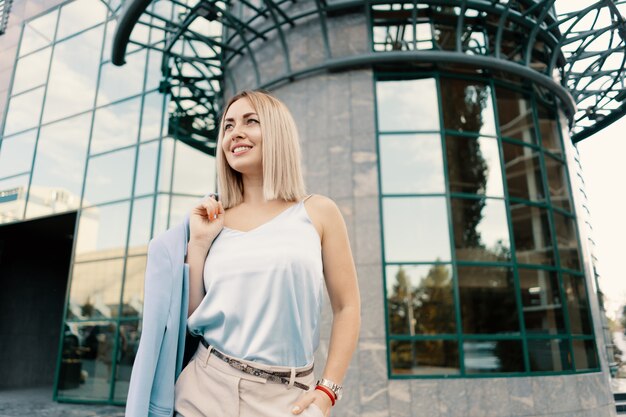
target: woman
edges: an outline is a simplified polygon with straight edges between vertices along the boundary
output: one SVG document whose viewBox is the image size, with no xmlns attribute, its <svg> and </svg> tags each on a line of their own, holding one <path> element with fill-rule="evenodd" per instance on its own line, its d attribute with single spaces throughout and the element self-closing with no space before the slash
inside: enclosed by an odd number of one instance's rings
<svg viewBox="0 0 626 417">
<path fill-rule="evenodd" d="M 335 203 L 320 195 L 305 196 L 301 171 L 297 130 L 291 114 L 283 103 L 266 93 L 246 91 L 235 96 L 228 102 L 220 124 L 217 157 L 218 180 L 221 198 L 209 197 L 191 211 L 187 261 L 189 268 L 189 288 L 188 327 L 191 333 L 200 336 L 202 342 L 189 365 L 185 368 L 176 383 L 175 412 L 182 416 L 329 416 L 331 407 L 341 398 L 341 384 L 357 342 L 360 323 L 360 302 L 355 270 L 344 221 Z M 314 352 L 319 342 L 319 327 L 324 281 L 329 294 L 333 313 L 333 322 L 328 356 L 322 379 L 316 383 L 312 372 Z"/>
</svg>

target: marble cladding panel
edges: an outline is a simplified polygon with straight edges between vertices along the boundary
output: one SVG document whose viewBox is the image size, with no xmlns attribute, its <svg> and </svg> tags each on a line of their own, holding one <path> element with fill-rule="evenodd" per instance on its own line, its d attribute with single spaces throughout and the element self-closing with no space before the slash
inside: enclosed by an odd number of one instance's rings
<svg viewBox="0 0 626 417">
<path fill-rule="evenodd" d="M 361 324 L 360 337 L 362 340 L 371 339 L 372 337 L 381 338 L 385 338 L 385 322 L 384 301 L 382 271 L 382 267 L 378 265 L 357 265 L 357 274 L 361 299 Z"/>
<path fill-rule="evenodd" d="M 382 265 L 381 233 L 379 205 L 378 197 L 355 197 L 355 211 L 356 237 L 353 249 L 353 254 L 357 265 Z"/>
<path fill-rule="evenodd" d="M 531 378 L 509 378 L 505 380 L 508 393 L 509 410 L 512 417 L 533 415 L 535 408 L 535 398 L 533 394 L 533 384 Z"/>
<path fill-rule="evenodd" d="M 367 17 L 361 13 L 356 14 L 351 14 L 334 17 L 328 20 L 328 27 L 332 56 L 335 58 L 361 54 L 369 52 L 370 48 L 368 41 L 369 37 L 367 31 L 368 26 L 366 21 Z"/>
<path fill-rule="evenodd" d="M 390 417 L 412 417 L 411 389 L 411 385 L 407 381 L 397 380 L 390 380 L 388 384 L 388 396 Z"/>
<path fill-rule="evenodd" d="M 387 375 L 386 344 L 384 338 L 372 338 L 365 340 L 361 340 L 359 344 L 357 353 L 359 358 L 360 370 L 359 390 L 360 394 L 361 416 L 366 417 L 377 417 L 390 416 L 389 397 L 389 389 Z"/>
<path fill-rule="evenodd" d="M 409 385 L 411 393 L 411 408 L 413 417 L 444 417 L 448 414 L 441 414 L 439 404 L 439 388 L 440 382 L 437 380 L 424 379 L 415 380 L 400 381 Z"/>
</svg>

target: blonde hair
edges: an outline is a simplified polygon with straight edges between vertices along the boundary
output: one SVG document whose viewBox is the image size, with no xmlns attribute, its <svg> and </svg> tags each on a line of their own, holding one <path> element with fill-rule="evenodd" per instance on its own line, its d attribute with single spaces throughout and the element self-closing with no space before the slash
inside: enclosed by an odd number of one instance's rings
<svg viewBox="0 0 626 417">
<path fill-rule="evenodd" d="M 243 185 L 241 174 L 230 167 L 226 160 L 222 146 L 224 135 L 224 121 L 227 111 L 233 103 L 242 98 L 247 98 L 258 115 L 262 137 L 263 192 L 265 200 L 282 199 L 288 201 L 298 201 L 305 197 L 305 189 L 300 162 L 301 156 L 298 133 L 294 120 L 288 108 L 278 99 L 265 92 L 245 90 L 239 93 L 230 99 L 224 109 L 220 122 L 216 156 L 217 155 L 218 190 L 222 204 L 225 209 L 235 206 L 243 202 Z"/>
</svg>

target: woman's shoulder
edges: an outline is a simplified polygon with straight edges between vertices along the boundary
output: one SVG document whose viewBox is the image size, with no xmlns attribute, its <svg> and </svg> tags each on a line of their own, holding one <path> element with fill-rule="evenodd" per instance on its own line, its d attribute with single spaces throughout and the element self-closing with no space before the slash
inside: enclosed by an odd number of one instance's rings
<svg viewBox="0 0 626 417">
<path fill-rule="evenodd" d="M 340 210 L 337 204 L 330 198 L 326 196 L 318 194 L 313 194 L 304 199 L 304 203 L 307 211 L 313 222 L 318 224 L 324 228 L 335 223 L 338 220 L 344 221 Z"/>
</svg>

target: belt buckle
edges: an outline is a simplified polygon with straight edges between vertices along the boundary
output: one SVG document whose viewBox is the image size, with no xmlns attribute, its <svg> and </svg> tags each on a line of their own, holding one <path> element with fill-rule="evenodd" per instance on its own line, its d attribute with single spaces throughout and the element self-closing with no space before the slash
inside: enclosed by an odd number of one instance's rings
<svg viewBox="0 0 626 417">
<path fill-rule="evenodd" d="M 241 362 L 236 360 L 230 359 L 229 361 L 231 366 L 236 369 L 240 371 L 245 372 L 248 366 L 247 364 Z"/>
</svg>

